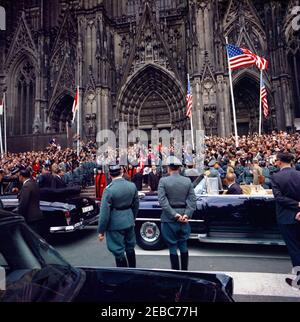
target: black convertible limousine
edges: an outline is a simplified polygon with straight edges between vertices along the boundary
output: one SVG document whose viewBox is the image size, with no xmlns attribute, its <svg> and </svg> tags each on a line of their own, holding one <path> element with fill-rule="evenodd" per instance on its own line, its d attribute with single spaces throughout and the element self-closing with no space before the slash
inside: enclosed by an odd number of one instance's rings
<svg viewBox="0 0 300 322">
<path fill-rule="evenodd" d="M 146 303 L 155 302 L 183 303 L 188 302 L 232 302 L 233 288 L 233 279 L 225 274 L 214 274 L 194 272 L 148 269 L 132 269 L 88 267 L 77 268 L 72 266 L 61 257 L 58 252 L 45 241 L 28 228 L 23 218 L 13 213 L 0 210 L 0 269 L 5 271 L 6 277 L 4 283 L 0 279 L 0 302 L 94 302 L 98 303 L 109 302 L 122 302 L 133 303 L 142 302 Z"/>
<path fill-rule="evenodd" d="M 99 215 L 99 205 L 91 198 L 80 196 L 80 187 L 74 187 L 58 189 L 46 189 L 48 188 L 41 189 L 41 197 L 40 208 L 44 215 L 46 223 L 49 228 L 49 233 L 53 234 L 60 233 L 70 233 L 82 229 L 91 224 L 97 223 Z M 0 197 L 0 208 L 9 211 L 15 211 L 18 206 L 18 200 L 16 195 L 5 195 Z"/>
<path fill-rule="evenodd" d="M 273 195 L 197 195 L 197 209 L 190 221 L 191 227 L 191 234 L 190 238 L 199 240 L 200 242 L 217 243 L 233 243 L 254 244 L 277 245 L 284 245 L 276 223 L 275 202 Z M 140 247 L 146 250 L 156 250 L 165 248 L 160 229 L 160 219 L 161 209 L 156 194 L 145 194 L 140 196 L 140 210 L 136 222 L 136 230 L 137 242 Z"/>
</svg>

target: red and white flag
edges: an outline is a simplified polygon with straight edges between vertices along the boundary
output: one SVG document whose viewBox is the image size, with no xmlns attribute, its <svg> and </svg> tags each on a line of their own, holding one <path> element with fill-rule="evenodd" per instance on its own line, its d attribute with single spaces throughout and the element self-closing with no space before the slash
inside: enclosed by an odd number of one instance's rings
<svg viewBox="0 0 300 322">
<path fill-rule="evenodd" d="M 73 117 L 72 122 L 74 123 L 76 115 L 77 110 L 78 112 L 79 98 L 79 90 L 77 86 L 75 95 L 72 109 Z"/>
<path fill-rule="evenodd" d="M 229 67 L 231 70 L 235 70 L 243 67 L 247 67 L 252 65 L 256 65 L 260 70 L 264 70 L 268 68 L 268 61 L 264 58 L 257 55 L 247 49 L 238 47 L 234 45 L 229 44 L 228 43 L 227 48 L 229 60 Z"/>
<path fill-rule="evenodd" d="M 191 119 L 192 115 L 192 107 L 193 101 L 191 87 L 189 76 L 188 74 L 188 84 L 186 100 L 187 105 L 186 108 L 186 113 L 187 117 Z"/>
<path fill-rule="evenodd" d="M 269 114 L 269 107 L 267 99 L 267 92 L 266 87 L 264 81 L 262 81 L 261 88 L 261 100 L 262 98 L 263 111 L 265 118 L 267 118 Z"/>
</svg>

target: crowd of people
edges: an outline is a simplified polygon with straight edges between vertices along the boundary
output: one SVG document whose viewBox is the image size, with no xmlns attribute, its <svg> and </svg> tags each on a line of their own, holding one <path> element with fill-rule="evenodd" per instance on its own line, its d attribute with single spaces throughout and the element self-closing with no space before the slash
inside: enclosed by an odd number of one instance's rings
<svg viewBox="0 0 300 322">
<path fill-rule="evenodd" d="M 3 178 L 12 178 L 18 170 L 28 168 L 33 178 L 38 178 L 42 173 L 49 172 L 56 176 L 60 176 L 67 186 L 74 185 L 86 186 L 94 184 L 94 174 L 98 175 L 98 183 L 100 175 L 102 188 L 98 194 L 100 198 L 104 188 L 110 182 L 106 165 L 116 160 L 123 165 L 123 174 L 126 179 L 135 183 L 138 190 L 144 190 L 157 191 L 160 178 L 168 175 L 167 168 L 163 162 L 168 156 L 173 154 L 175 149 L 175 143 L 167 147 L 160 145 L 155 147 L 136 144 L 129 146 L 127 150 L 109 149 L 104 153 L 100 154 L 96 143 L 91 141 L 81 145 L 79 157 L 75 150 L 70 148 L 64 149 L 53 139 L 44 151 L 19 153 L 9 153 L 0 159 L 0 174 L 1 190 Z M 294 156 L 295 169 L 300 170 L 300 133 L 291 134 L 284 132 L 274 133 L 262 135 L 263 136 L 253 135 L 239 137 L 239 147 L 236 146 L 234 137 L 223 138 L 219 137 L 204 137 L 204 148 L 203 167 L 195 168 L 195 159 L 198 157 L 190 147 L 182 149 L 182 157 L 183 163 L 182 174 L 191 178 L 197 193 L 207 193 L 204 177 L 218 177 L 220 190 L 227 187 L 230 176 L 234 175 L 235 182 L 241 185 L 260 184 L 266 189 L 271 189 L 271 175 L 279 170 L 276 164 L 276 153 L 281 152 L 291 152 Z"/>
</svg>

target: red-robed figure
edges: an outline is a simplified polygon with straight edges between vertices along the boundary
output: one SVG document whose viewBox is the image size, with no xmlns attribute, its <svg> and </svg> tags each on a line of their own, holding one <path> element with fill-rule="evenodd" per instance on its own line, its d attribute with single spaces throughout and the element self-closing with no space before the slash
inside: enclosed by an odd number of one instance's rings
<svg viewBox="0 0 300 322">
<path fill-rule="evenodd" d="M 98 166 L 97 169 L 97 171 L 95 177 L 96 198 L 96 200 L 101 200 L 102 198 L 103 193 L 107 183 L 106 180 L 106 176 L 104 171 L 103 170 L 102 166 Z"/>
</svg>

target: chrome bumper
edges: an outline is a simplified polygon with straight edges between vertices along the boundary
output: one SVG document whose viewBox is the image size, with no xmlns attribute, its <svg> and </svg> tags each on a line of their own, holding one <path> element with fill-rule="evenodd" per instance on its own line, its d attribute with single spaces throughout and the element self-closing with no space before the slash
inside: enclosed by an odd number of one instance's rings
<svg viewBox="0 0 300 322">
<path fill-rule="evenodd" d="M 99 215 L 98 215 L 94 217 L 77 223 L 73 225 L 63 226 L 54 227 L 50 227 L 50 232 L 51 234 L 62 233 L 68 233 L 83 229 L 87 226 L 98 221 Z"/>
</svg>

